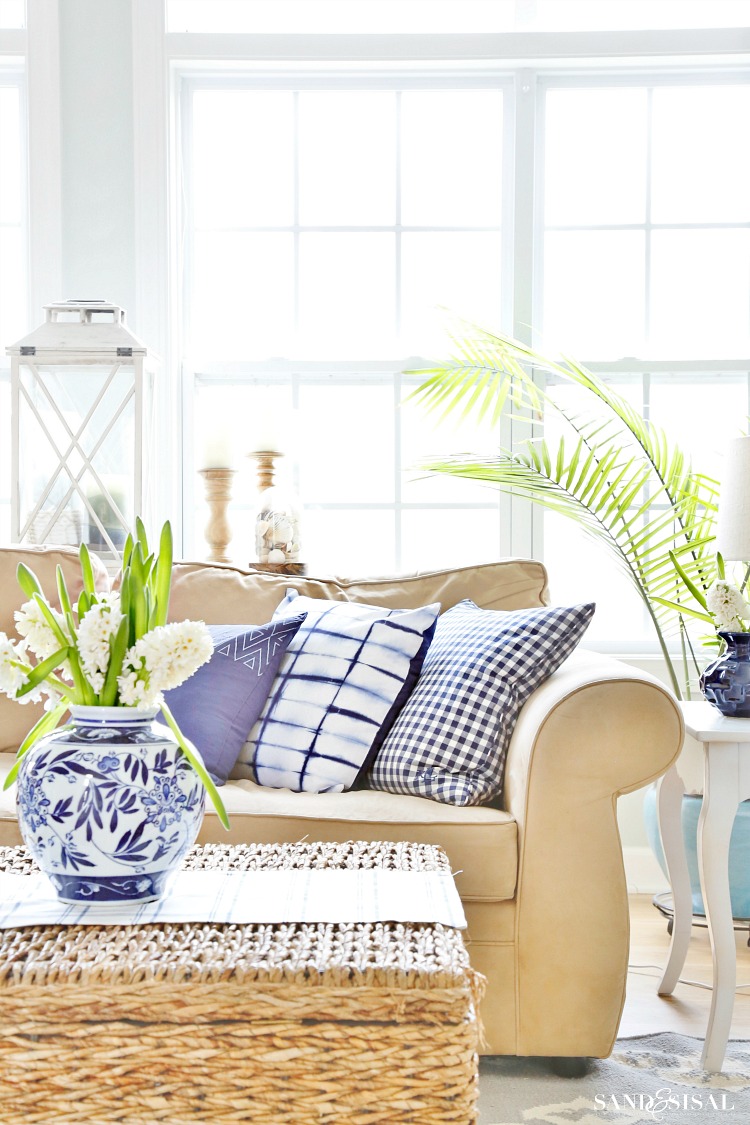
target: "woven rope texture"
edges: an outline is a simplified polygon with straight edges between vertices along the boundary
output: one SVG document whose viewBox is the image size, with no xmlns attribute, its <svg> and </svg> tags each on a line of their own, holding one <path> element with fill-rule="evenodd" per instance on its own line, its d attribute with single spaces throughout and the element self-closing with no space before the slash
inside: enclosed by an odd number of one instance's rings
<svg viewBox="0 0 750 1125">
<path fill-rule="evenodd" d="M 459 933 L 444 926 L 363 923 L 258 925 L 170 924 L 117 927 L 31 927 L 0 932 L 0 1124 L 5 1125 L 126 1125 L 257 1122 L 263 1125 L 468 1125 L 476 1120 L 479 976 L 472 971 Z M 427 845 L 354 843 L 265 846 L 209 846 L 193 850 L 187 865 L 220 870 L 291 866 L 382 867 L 449 871 L 444 853 Z M 23 848 L 1 848 L 0 870 L 30 872 L 35 867 Z"/>
</svg>

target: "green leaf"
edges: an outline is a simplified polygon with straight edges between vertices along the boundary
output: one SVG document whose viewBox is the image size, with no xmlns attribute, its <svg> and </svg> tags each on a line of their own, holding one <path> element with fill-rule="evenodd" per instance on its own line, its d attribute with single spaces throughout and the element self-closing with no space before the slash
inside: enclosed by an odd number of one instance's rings
<svg viewBox="0 0 750 1125">
<path fill-rule="evenodd" d="M 145 592 L 144 586 L 139 583 L 134 574 L 131 584 L 131 609 L 133 624 L 133 643 L 141 638 L 148 630 L 148 617 Z"/>
<path fill-rule="evenodd" d="M 22 590 L 30 601 L 33 597 L 35 593 L 43 596 L 42 588 L 34 572 L 27 566 L 23 563 L 19 562 L 16 573 L 18 582 Z"/>
<path fill-rule="evenodd" d="M 69 650 L 66 646 L 33 667 L 28 676 L 27 683 L 17 693 L 16 698 L 20 698 L 33 690 L 58 668 L 67 657 Z"/>
<path fill-rule="evenodd" d="M 707 602 L 704 594 L 695 584 L 679 561 L 674 551 L 670 551 L 669 555 L 676 570 L 683 582 L 694 598 L 703 609 L 707 610 Z"/>
<path fill-rule="evenodd" d="M 91 607 L 91 600 L 84 590 L 82 591 L 78 600 L 78 617 L 79 623 Z"/>
<path fill-rule="evenodd" d="M 148 540 L 145 526 L 140 516 L 136 516 L 136 533 L 139 546 L 140 545 L 142 557 L 145 561 L 149 554 Z"/>
<path fill-rule="evenodd" d="M 40 608 L 45 619 L 52 630 L 57 640 L 61 647 L 67 647 L 69 643 L 69 639 L 64 634 L 56 616 L 44 597 L 38 593 L 34 593 L 33 598 Z"/>
<path fill-rule="evenodd" d="M 116 633 L 110 640 L 110 658 L 105 681 L 99 696 L 99 703 L 103 706 L 114 706 L 117 700 L 118 688 L 118 679 L 121 674 L 124 660 L 127 651 L 129 638 L 129 621 L 127 617 L 122 617 Z"/>
<path fill-rule="evenodd" d="M 62 567 L 58 564 L 56 571 L 57 586 L 61 609 L 66 618 L 72 614 L 72 607 Z"/>
<path fill-rule="evenodd" d="M 154 578 L 155 608 L 155 625 L 161 625 L 167 624 L 173 562 L 173 536 L 170 522 L 166 521 L 162 529 L 160 541 L 159 552 Z"/>
<path fill-rule="evenodd" d="M 17 752 L 16 759 L 6 777 L 2 789 L 7 790 L 15 781 L 24 755 L 29 751 L 39 738 L 49 733 L 56 728 L 60 720 L 67 710 L 69 705 L 65 702 L 61 702 L 50 711 L 45 713 L 32 728 L 23 741 Z"/>
<path fill-rule="evenodd" d="M 88 547 L 84 542 L 80 544 L 79 554 L 82 572 L 83 584 L 84 591 L 91 597 L 95 596 L 96 592 L 93 568 Z"/>
<path fill-rule="evenodd" d="M 128 532 L 123 549 L 122 562 L 121 570 L 123 571 L 128 567 L 130 560 L 134 544 L 132 533 Z"/>
<path fill-rule="evenodd" d="M 216 787 L 205 768 L 201 757 L 195 746 L 181 732 L 167 704 L 162 702 L 161 709 L 167 723 L 175 736 L 185 756 L 203 784 L 225 829 L 229 830 L 229 819 L 225 807 Z"/>
</svg>

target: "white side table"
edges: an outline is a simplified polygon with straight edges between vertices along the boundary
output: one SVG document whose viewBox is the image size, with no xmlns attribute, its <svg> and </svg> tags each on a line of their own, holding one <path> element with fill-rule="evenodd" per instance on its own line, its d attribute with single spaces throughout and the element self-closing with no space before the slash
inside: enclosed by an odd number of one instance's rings
<svg viewBox="0 0 750 1125">
<path fill-rule="evenodd" d="M 705 908 L 713 962 L 713 993 L 701 1063 L 707 1071 L 719 1071 L 722 1066 L 731 1023 L 736 985 L 736 950 L 729 889 L 728 856 L 732 826 L 739 803 L 750 796 L 750 719 L 725 718 L 707 701 L 680 703 L 687 732 L 701 743 L 704 751 L 704 794 L 698 826 L 698 856 L 701 891 Z M 661 837 L 673 895 L 674 912 L 672 938 L 669 957 L 658 991 L 660 995 L 672 994 L 686 959 L 692 923 L 692 899 L 681 825 L 681 811 L 684 786 L 677 767 L 673 766 L 658 784 L 657 809 Z"/>
</svg>

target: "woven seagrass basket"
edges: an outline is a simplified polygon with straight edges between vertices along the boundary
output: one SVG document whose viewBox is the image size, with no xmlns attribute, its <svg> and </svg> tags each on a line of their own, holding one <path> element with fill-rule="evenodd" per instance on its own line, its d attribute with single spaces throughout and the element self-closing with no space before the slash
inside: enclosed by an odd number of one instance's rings
<svg viewBox="0 0 750 1125">
<path fill-rule="evenodd" d="M 116 926 L 46 926 L 0 931 L 0 1122 L 4 1125 L 130 1125 L 255 1122 L 270 1125 L 433 1125 L 476 1122 L 478 1029 L 476 1012 L 483 979 L 472 971 L 459 931 L 437 924 L 356 923 L 253 925 L 175 924 Z M 192 850 L 187 865 L 220 870 L 275 866 L 388 867 L 413 870 L 449 870 L 441 850 L 423 845 L 354 843 L 265 846 L 210 845 Z M 0 848 L 0 871 L 30 872 L 35 868 L 24 848 Z"/>
</svg>

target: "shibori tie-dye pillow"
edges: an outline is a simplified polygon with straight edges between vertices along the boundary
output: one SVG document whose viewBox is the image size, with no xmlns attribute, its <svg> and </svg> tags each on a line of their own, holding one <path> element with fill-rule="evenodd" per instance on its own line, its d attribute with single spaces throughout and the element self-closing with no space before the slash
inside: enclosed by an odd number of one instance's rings
<svg viewBox="0 0 750 1125">
<path fill-rule="evenodd" d="M 274 621 L 305 612 L 306 618 L 288 648 L 263 710 L 241 752 L 233 776 L 247 776 L 264 786 L 311 792 L 339 792 L 351 787 L 371 760 L 413 688 L 433 634 L 440 607 L 438 603 L 411 610 L 386 609 L 360 604 L 309 598 L 291 591 L 274 613 Z"/>
</svg>

